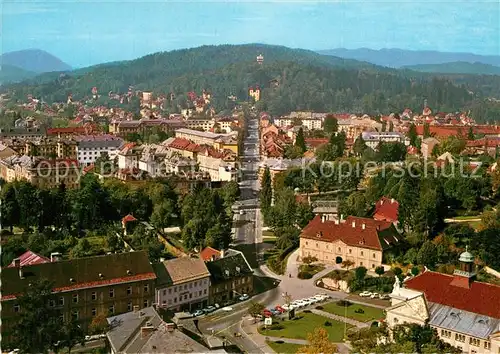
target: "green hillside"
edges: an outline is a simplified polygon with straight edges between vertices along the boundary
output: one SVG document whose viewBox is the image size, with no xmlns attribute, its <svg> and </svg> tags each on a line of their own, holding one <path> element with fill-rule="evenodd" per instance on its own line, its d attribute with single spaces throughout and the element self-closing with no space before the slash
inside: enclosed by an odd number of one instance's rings
<svg viewBox="0 0 500 354">
<path fill-rule="evenodd" d="M 92 87 L 97 86 L 102 97 L 95 103 L 118 105 L 117 101 L 108 102 L 106 96 L 109 91 L 125 93 L 132 84 L 136 90 L 150 90 L 156 93 L 175 92 L 176 99 L 168 105 L 166 113 L 175 112 L 188 106 L 186 93 L 193 90 L 199 94 L 204 88 L 212 92 L 212 103 L 218 111 L 235 105 L 226 98 L 230 95 L 235 95 L 241 100 L 248 100 L 247 91 L 250 86 L 258 85 L 264 90 L 258 106 L 274 114 L 284 114 L 294 110 L 306 110 L 345 112 L 362 112 L 372 114 L 386 114 L 403 110 L 408 107 L 415 111 L 421 110 L 424 98 L 434 110 L 451 112 L 468 108 L 479 100 L 481 108 L 486 101 L 479 99 L 500 93 L 500 80 L 495 76 L 428 74 L 406 69 L 401 71 L 378 66 L 364 62 L 321 55 L 311 51 L 259 44 L 240 45 L 205 46 L 197 48 L 152 54 L 135 60 L 110 63 L 82 69 L 63 74 L 57 73 L 47 73 L 25 82 L 6 86 L 1 91 L 9 91 L 14 98 L 23 99 L 29 94 L 43 98 L 46 102 L 65 101 L 69 92 L 78 100 L 90 98 Z M 137 111 L 139 102 L 135 99 L 127 108 Z M 261 66 L 255 61 L 258 54 L 264 55 L 264 62 Z M 279 87 L 271 87 L 270 80 L 277 80 Z"/>
<path fill-rule="evenodd" d="M 450 63 L 438 64 L 426 64 L 407 66 L 405 68 L 416 71 L 431 73 L 456 74 L 464 74 L 487 75 L 500 75 L 500 67 L 481 63 L 477 62 L 473 63 L 465 62 L 448 62 Z"/>
<path fill-rule="evenodd" d="M 3 64 L 0 70 L 0 85 L 8 83 L 13 83 L 22 81 L 33 77 L 37 75 L 35 72 L 28 71 L 11 65 Z"/>
</svg>

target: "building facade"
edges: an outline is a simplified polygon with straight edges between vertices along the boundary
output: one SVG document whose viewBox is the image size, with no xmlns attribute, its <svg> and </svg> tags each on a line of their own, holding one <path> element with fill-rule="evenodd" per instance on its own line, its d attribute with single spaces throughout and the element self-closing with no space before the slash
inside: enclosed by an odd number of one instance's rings
<svg viewBox="0 0 500 354">
<path fill-rule="evenodd" d="M 459 349 L 464 353 L 474 354 L 479 353 L 500 353 L 500 309 L 498 305 L 500 298 L 500 286 L 475 281 L 474 258 L 469 252 L 463 252 L 460 257 L 460 269 L 455 270 L 454 274 L 450 275 L 429 271 L 423 273 L 404 282 L 404 287 L 401 286 L 397 278 L 391 297 L 391 306 L 386 311 L 386 321 L 390 329 L 399 324 L 408 323 L 416 323 L 421 325 L 427 323 L 436 330 L 440 339 Z"/>
<path fill-rule="evenodd" d="M 86 135 L 74 137 L 77 143 L 77 151 L 76 151 L 79 163 L 84 166 L 88 166 L 94 163 L 102 154 L 107 154 L 110 160 L 114 160 L 123 144 L 123 140 L 121 138 L 111 135 Z"/>
<path fill-rule="evenodd" d="M 347 260 L 352 261 L 354 267 L 364 266 L 368 269 L 374 269 L 382 264 L 384 251 L 399 243 L 400 237 L 392 223 L 365 218 L 354 217 L 350 216 L 345 220 L 328 220 L 323 216 L 317 215 L 302 231 L 300 238 L 300 258 L 311 257 L 317 258 L 320 262 L 328 264 L 337 264 Z"/>
<path fill-rule="evenodd" d="M 23 310 L 17 301 L 17 297 L 25 291 L 31 282 L 46 279 L 54 283 L 54 301 L 48 304 L 59 310 L 60 315 L 63 320 L 76 319 L 85 330 L 94 317 L 101 314 L 112 315 L 132 311 L 134 306 L 141 308 L 151 306 L 154 298 L 154 287 L 156 276 L 145 252 L 129 252 L 102 256 L 90 257 L 23 266 L 16 262 L 14 267 L 4 268 L 1 275 L 2 285 L 2 337 L 7 336 L 18 316 Z"/>
<path fill-rule="evenodd" d="M 154 266 L 157 277 L 157 283 L 155 293 L 155 301 L 160 307 L 175 311 L 190 311 L 203 308 L 207 306 L 209 300 L 210 274 L 202 259 L 187 257 L 178 258 L 167 260 Z"/>
<path fill-rule="evenodd" d="M 252 295 L 254 286 L 253 271 L 244 256 L 240 251 L 230 249 L 220 251 L 220 255 L 218 259 L 208 261 L 206 265 L 210 273 L 211 279 L 210 295 L 209 302 L 212 304 L 217 303 L 222 305 L 235 299 L 245 294 Z"/>
</svg>

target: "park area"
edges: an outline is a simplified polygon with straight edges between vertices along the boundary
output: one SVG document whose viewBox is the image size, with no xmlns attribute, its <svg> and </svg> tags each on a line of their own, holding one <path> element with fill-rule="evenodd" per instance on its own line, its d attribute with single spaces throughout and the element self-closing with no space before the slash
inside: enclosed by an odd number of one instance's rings
<svg viewBox="0 0 500 354">
<path fill-rule="evenodd" d="M 267 345 L 276 353 L 281 354 L 292 354 L 297 353 L 297 352 L 303 345 L 296 344 L 283 342 L 284 341 L 266 341 Z"/>
<path fill-rule="evenodd" d="M 321 306 L 323 311 L 333 314 L 346 317 L 362 322 L 366 322 L 372 320 L 377 320 L 384 317 L 384 313 L 383 309 L 362 305 L 353 303 L 346 301 L 342 300 L 338 302 L 332 302 L 322 305 Z"/>
<path fill-rule="evenodd" d="M 329 336 L 329 340 L 333 342 L 343 342 L 344 330 L 352 327 L 351 325 L 340 322 L 311 313 L 301 312 L 293 320 L 277 321 L 265 329 L 265 326 L 259 327 L 259 333 L 265 336 L 301 339 L 307 339 L 307 335 L 312 332 L 318 327 L 324 328 L 327 332 Z"/>
</svg>

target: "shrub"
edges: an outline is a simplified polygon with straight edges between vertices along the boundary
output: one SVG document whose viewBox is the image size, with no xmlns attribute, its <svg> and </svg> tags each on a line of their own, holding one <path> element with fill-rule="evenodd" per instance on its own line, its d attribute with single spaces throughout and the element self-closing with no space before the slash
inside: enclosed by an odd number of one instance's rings
<svg viewBox="0 0 500 354">
<path fill-rule="evenodd" d="M 380 276 L 384 274 L 385 272 L 384 267 L 380 266 L 379 266 L 375 268 L 375 273 L 379 275 Z"/>
<path fill-rule="evenodd" d="M 302 271 L 298 273 L 298 278 L 301 279 L 310 279 L 314 276 L 310 273 L 305 271 Z"/>
<path fill-rule="evenodd" d="M 361 314 L 365 312 L 363 309 L 359 308 L 355 310 L 355 313 L 361 313 Z"/>
<path fill-rule="evenodd" d="M 307 310 L 302 311 L 305 313 L 311 313 L 311 310 L 305 309 Z"/>
<path fill-rule="evenodd" d="M 333 325 L 332 324 L 330 321 L 325 321 L 324 324 L 324 326 L 328 327 Z"/>
<path fill-rule="evenodd" d="M 346 300 L 340 300 L 335 303 L 339 306 L 345 307 L 343 306 L 347 306 L 346 307 L 353 305 L 352 304 L 350 301 Z"/>
<path fill-rule="evenodd" d="M 411 268 L 411 274 L 415 276 L 419 274 L 419 270 L 418 267 L 415 266 Z"/>
<path fill-rule="evenodd" d="M 402 269 L 398 267 L 395 267 L 393 270 L 394 274 L 397 276 L 401 275 L 402 273 Z"/>
<path fill-rule="evenodd" d="M 285 326 L 279 323 L 274 323 L 268 327 L 272 330 L 281 330 L 285 328 Z"/>
<path fill-rule="evenodd" d="M 378 327 L 379 325 L 378 321 L 373 321 L 371 325 L 371 327 Z"/>
<path fill-rule="evenodd" d="M 321 306 L 316 306 L 315 309 L 319 310 L 323 310 L 323 307 Z"/>
</svg>

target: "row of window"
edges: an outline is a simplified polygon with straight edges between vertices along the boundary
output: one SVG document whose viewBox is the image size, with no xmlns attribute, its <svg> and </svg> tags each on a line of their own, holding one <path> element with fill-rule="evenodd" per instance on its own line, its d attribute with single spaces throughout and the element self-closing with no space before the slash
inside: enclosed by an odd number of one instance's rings
<svg viewBox="0 0 500 354">
<path fill-rule="evenodd" d="M 481 340 L 476 338 L 470 337 L 469 340 L 469 344 L 473 346 L 480 347 L 481 345 Z M 441 332 L 441 336 L 447 338 L 451 338 L 452 334 L 452 332 L 447 330 L 442 329 Z M 455 336 L 455 340 L 461 342 L 465 342 L 466 338 L 466 336 L 461 334 L 456 333 Z M 489 350 L 491 347 L 491 343 L 487 341 L 484 341 L 484 348 Z"/>
<path fill-rule="evenodd" d="M 168 293 L 171 294 L 173 290 L 174 293 L 178 291 L 187 290 L 188 288 L 191 289 L 198 286 L 199 283 L 200 287 L 202 285 L 207 285 L 208 281 L 207 279 L 202 280 L 204 281 L 200 280 L 199 282 L 197 281 L 192 282 L 188 284 L 181 285 L 172 287 L 168 289 Z M 166 295 L 166 289 L 163 290 L 163 295 Z"/>
<path fill-rule="evenodd" d="M 342 255 L 342 248 L 340 247 L 339 246 L 337 250 L 340 254 L 338 255 Z M 360 251 L 360 256 L 364 256 L 364 251 Z M 372 256 L 375 260 L 376 257 L 376 254 L 374 253 L 373 252 Z M 352 254 L 352 249 L 348 249 L 348 253 L 351 254 Z M 317 242 L 316 244 L 316 248 L 319 248 L 319 244 Z M 326 249 L 329 249 L 329 245 L 326 245 Z M 308 243 L 306 240 L 306 245 L 307 247 Z"/>
<path fill-rule="evenodd" d="M 108 311 L 107 316 L 114 315 L 115 313 L 115 306 L 113 305 L 108 306 Z M 74 320 L 78 320 L 80 316 L 80 312 L 77 310 L 73 311 L 72 311 L 71 315 Z M 94 317 L 98 315 L 98 313 L 97 308 L 92 308 L 91 311 L 92 317 Z M 127 311 L 130 311 L 129 312 L 133 310 L 133 304 L 134 303 L 130 302 L 127 305 Z M 149 302 L 148 300 L 144 300 L 143 305 L 143 307 L 147 307 L 149 306 Z M 64 319 L 64 314 L 61 314 L 61 318 Z"/>
<path fill-rule="evenodd" d="M 78 303 L 79 301 L 79 295 L 77 294 L 72 294 L 72 302 L 74 303 Z M 63 307 L 65 302 L 64 297 L 60 296 L 58 300 L 58 305 Z M 115 296 L 115 289 L 111 288 L 110 290 L 109 288 L 109 298 L 114 298 Z M 96 293 L 95 291 L 91 293 L 91 300 L 96 301 L 97 299 L 97 291 Z M 127 295 L 132 295 L 133 290 L 131 285 L 126 290 Z M 144 288 L 144 293 L 148 293 L 149 291 L 149 284 L 145 284 L 143 290 Z M 14 304 L 14 312 L 19 312 L 20 308 L 18 304 Z M 56 305 L 55 300 L 50 300 L 49 302 L 49 306 L 53 307 Z"/>
<path fill-rule="evenodd" d="M 200 296 L 203 294 L 206 295 L 207 293 L 207 289 L 202 290 L 204 291 L 200 290 L 199 289 L 198 296 Z M 167 291 L 165 288 L 163 291 L 163 296 L 165 296 L 167 295 Z M 168 289 L 168 293 L 170 294 L 172 293 L 171 289 L 172 288 Z M 192 293 L 190 293 L 189 296 L 190 300 L 192 297 Z M 195 295 L 197 294 L 195 293 L 194 293 Z M 188 294 L 184 295 L 187 296 L 187 295 Z"/>
</svg>

